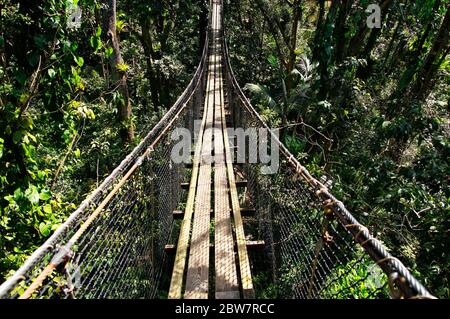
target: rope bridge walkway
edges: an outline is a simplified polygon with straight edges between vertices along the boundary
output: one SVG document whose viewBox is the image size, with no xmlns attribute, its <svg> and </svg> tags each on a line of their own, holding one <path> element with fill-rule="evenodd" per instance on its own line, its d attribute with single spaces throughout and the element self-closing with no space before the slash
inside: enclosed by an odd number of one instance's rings
<svg viewBox="0 0 450 319">
<path fill-rule="evenodd" d="M 244 95 L 235 78 L 231 67 L 223 27 L 222 0 L 212 0 L 210 14 L 210 25 L 200 63 L 190 83 L 174 105 L 142 141 L 44 244 L 35 251 L 19 270 L 0 286 L 0 298 L 217 298 L 256 298 L 259 290 L 267 288 L 269 283 L 255 279 L 263 273 L 281 298 L 434 298 L 386 248 L 331 194 L 326 186 L 312 176 L 294 157 L 267 126 Z M 237 164 L 232 158 L 246 146 L 228 135 L 228 126 L 251 132 L 266 129 L 270 136 L 270 148 L 280 150 L 279 170 L 273 174 L 263 174 L 264 167 L 250 160 Z M 175 136 L 180 128 L 186 128 L 197 137 L 190 164 L 172 161 L 172 151 L 176 144 Z M 264 139 L 249 135 L 249 140 L 265 143 Z M 257 152 L 252 146 L 248 152 Z"/>
</svg>

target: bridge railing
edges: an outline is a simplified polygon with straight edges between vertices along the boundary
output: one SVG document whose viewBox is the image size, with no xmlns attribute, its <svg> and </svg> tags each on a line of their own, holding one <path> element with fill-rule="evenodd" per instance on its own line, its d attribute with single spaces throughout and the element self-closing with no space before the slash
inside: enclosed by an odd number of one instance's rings
<svg viewBox="0 0 450 319">
<path fill-rule="evenodd" d="M 270 133 L 271 147 L 278 147 L 280 160 L 279 169 L 275 174 L 265 175 L 261 173 L 261 165 L 246 163 L 241 170 L 248 180 L 248 187 L 242 195 L 253 205 L 256 211 L 258 224 L 256 236 L 264 238 L 266 245 L 264 260 L 278 292 L 278 297 L 295 298 L 434 298 L 423 285 L 415 279 L 401 261 L 391 255 L 379 240 L 373 237 L 367 228 L 358 222 L 339 200 L 334 197 L 326 186 L 311 175 L 308 171 L 280 141 L 277 135 L 270 129 L 242 91 L 234 75 L 230 61 L 226 37 L 224 33 L 223 40 L 226 81 L 231 112 L 235 127 L 265 129 Z"/>
<path fill-rule="evenodd" d="M 176 141 L 171 139 L 172 132 L 179 127 L 194 129 L 194 120 L 198 117 L 203 100 L 206 83 L 207 60 L 209 48 L 209 38 L 207 34 L 205 44 L 199 65 L 190 83 L 176 102 L 153 129 L 145 136 L 141 142 L 102 183 L 54 233 L 42 246 L 38 248 L 16 272 L 0 286 L 0 298 L 157 298 L 159 284 L 166 258 L 164 247 L 167 243 L 172 229 L 173 212 L 180 204 L 182 193 L 180 184 L 190 176 L 185 164 L 174 164 L 171 160 L 171 151 Z"/>
</svg>

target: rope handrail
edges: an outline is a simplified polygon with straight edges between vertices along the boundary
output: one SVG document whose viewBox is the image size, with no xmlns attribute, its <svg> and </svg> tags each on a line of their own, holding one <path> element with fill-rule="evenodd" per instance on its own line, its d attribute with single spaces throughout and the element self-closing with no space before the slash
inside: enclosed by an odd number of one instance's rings
<svg viewBox="0 0 450 319">
<path fill-rule="evenodd" d="M 307 183 L 316 190 L 316 196 L 324 200 L 344 227 L 346 227 L 360 245 L 373 259 L 383 270 L 388 276 L 396 272 L 407 281 L 414 292 L 408 291 L 404 291 L 407 297 L 412 297 L 418 295 L 429 298 L 434 298 L 427 290 L 410 272 L 399 260 L 391 255 L 380 241 L 372 236 L 366 227 L 359 223 L 354 217 L 346 208 L 344 204 L 333 196 L 325 185 L 312 176 L 308 170 L 302 165 L 273 132 L 254 108 L 248 98 L 243 92 L 236 79 L 230 62 L 228 45 L 224 34 L 223 38 L 224 58 L 229 79 L 232 87 L 238 96 L 240 102 L 260 123 L 265 129 L 269 131 L 273 141 L 275 142 L 288 162 L 292 167 L 302 178 Z"/>
<path fill-rule="evenodd" d="M 151 152 L 152 148 L 159 142 L 160 138 L 170 127 L 179 114 L 185 109 L 187 101 L 192 97 L 193 93 L 199 87 L 201 80 L 205 73 L 206 60 L 208 55 L 209 32 L 206 32 L 204 45 L 201 58 L 195 73 L 190 82 L 183 92 L 174 104 L 169 110 L 143 139 L 124 159 L 111 173 L 79 206 L 66 220 L 63 224 L 59 226 L 51 236 L 38 248 L 33 253 L 15 273 L 0 286 L 0 298 L 6 298 L 9 293 L 14 289 L 17 284 L 25 278 L 26 273 L 36 266 L 45 254 L 55 246 L 57 242 L 61 239 L 61 235 L 68 229 L 74 226 L 84 211 L 94 202 L 102 198 L 106 191 L 111 188 L 123 172 L 129 172 L 137 168 L 140 161 Z M 125 180 L 122 178 L 117 185 L 125 182 L 129 175 Z M 102 202 L 103 206 L 108 202 Z M 153 144 L 149 145 L 153 140 Z"/>
</svg>

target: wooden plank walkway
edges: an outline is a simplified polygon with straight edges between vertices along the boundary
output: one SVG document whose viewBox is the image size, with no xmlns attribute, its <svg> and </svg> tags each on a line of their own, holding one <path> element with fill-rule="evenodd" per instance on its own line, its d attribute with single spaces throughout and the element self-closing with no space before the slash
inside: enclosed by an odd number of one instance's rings
<svg viewBox="0 0 450 319">
<path fill-rule="evenodd" d="M 207 89 L 204 105 L 203 117 L 198 139 L 194 153 L 191 179 L 186 207 L 177 245 L 176 255 L 169 294 L 169 299 L 205 299 L 212 295 L 217 299 L 223 299 L 254 298 L 254 294 L 251 273 L 238 196 L 226 126 L 223 85 L 221 30 L 221 7 L 220 2 L 213 1 L 212 8 L 212 48 L 209 58 Z M 214 212 L 214 265 L 210 259 L 210 252 L 211 206 Z M 209 280 L 211 268 L 215 270 L 213 275 L 215 291 L 211 291 Z"/>
</svg>

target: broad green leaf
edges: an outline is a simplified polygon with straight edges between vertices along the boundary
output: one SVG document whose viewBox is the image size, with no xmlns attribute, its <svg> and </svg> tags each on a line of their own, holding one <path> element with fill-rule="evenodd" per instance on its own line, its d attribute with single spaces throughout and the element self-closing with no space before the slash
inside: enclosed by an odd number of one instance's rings
<svg viewBox="0 0 450 319">
<path fill-rule="evenodd" d="M 269 57 L 267 59 L 269 63 L 270 63 L 272 67 L 277 67 L 278 65 L 278 59 L 273 55 L 269 55 Z"/>
<path fill-rule="evenodd" d="M 113 53 L 113 48 L 111 47 L 107 47 L 109 48 L 105 48 L 105 54 L 107 58 L 111 57 Z"/>
<path fill-rule="evenodd" d="M 39 198 L 44 201 L 46 201 L 51 198 L 51 192 L 47 190 L 42 191 L 39 195 Z"/>
<path fill-rule="evenodd" d="M 11 195 L 7 195 L 9 196 L 5 196 L 4 199 L 8 201 L 10 205 L 15 204 L 15 200 L 13 196 Z"/>
<path fill-rule="evenodd" d="M 14 192 L 14 198 L 16 201 L 20 199 L 21 197 L 22 199 L 23 194 L 22 190 L 20 189 L 22 188 L 17 188 Z"/>
<path fill-rule="evenodd" d="M 382 124 L 382 128 L 384 129 L 388 127 L 391 123 L 390 121 L 384 121 Z"/>
<path fill-rule="evenodd" d="M 74 59 L 78 66 L 81 67 L 84 65 L 84 59 L 81 57 L 74 57 Z"/>
<path fill-rule="evenodd" d="M 44 212 L 48 214 L 52 214 L 52 208 L 50 204 L 48 204 L 43 207 Z"/>
<path fill-rule="evenodd" d="M 42 235 L 46 237 L 47 236 L 49 235 L 51 231 L 51 227 L 48 225 L 44 223 L 40 223 L 39 226 L 39 231 Z"/>
<path fill-rule="evenodd" d="M 31 202 L 29 203 L 35 204 L 39 202 L 39 193 L 36 186 L 32 185 L 30 185 L 30 186 L 25 192 L 25 197 Z"/>
<path fill-rule="evenodd" d="M 51 68 L 52 69 L 48 69 L 48 71 L 47 71 L 50 78 L 54 78 L 56 74 L 55 70 Z"/>
<path fill-rule="evenodd" d="M 25 134 L 35 143 L 37 143 L 37 141 L 36 137 L 32 134 L 28 132 Z"/>
</svg>

